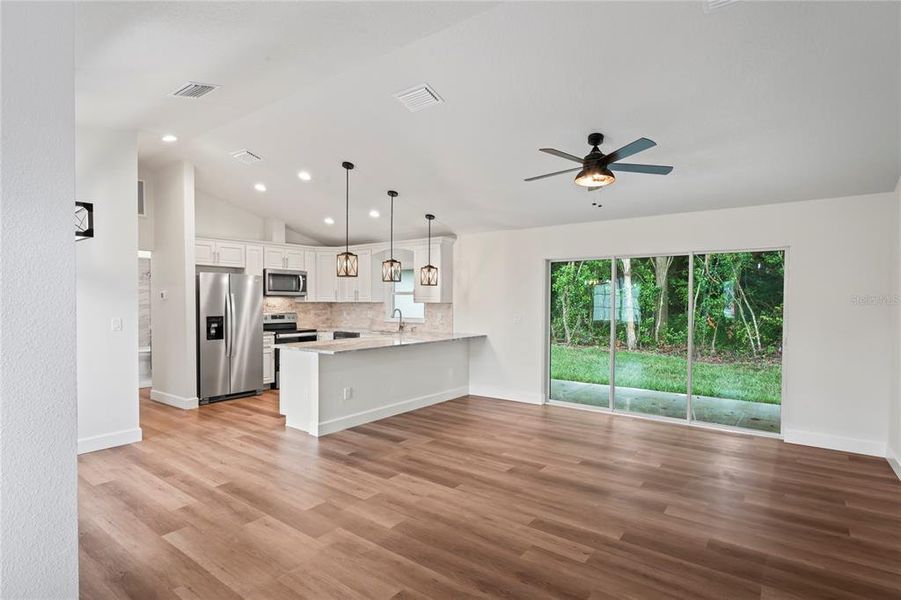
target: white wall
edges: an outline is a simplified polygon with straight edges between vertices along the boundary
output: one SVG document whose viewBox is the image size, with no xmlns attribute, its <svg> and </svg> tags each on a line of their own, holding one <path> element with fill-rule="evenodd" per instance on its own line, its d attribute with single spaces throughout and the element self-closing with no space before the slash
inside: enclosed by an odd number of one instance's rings
<svg viewBox="0 0 901 600">
<path fill-rule="evenodd" d="M 195 212 L 196 234 L 201 237 L 218 237 L 255 240 L 264 240 L 264 218 L 200 190 L 195 190 Z"/>
<path fill-rule="evenodd" d="M 153 384 L 150 398 L 182 408 L 195 408 L 197 404 L 196 390 L 195 307 L 195 275 L 194 259 L 195 217 L 194 166 L 183 162 L 173 162 L 152 175 L 154 187 L 154 250 L 151 262 L 151 305 Z"/>
<path fill-rule="evenodd" d="M 654 217 L 459 236 L 456 244 L 454 321 L 456 330 L 489 334 L 486 343 L 473 343 L 470 368 L 472 393 L 540 403 L 545 395 L 545 329 L 546 259 L 788 246 L 786 293 L 783 424 L 785 440 L 884 456 L 888 437 L 887 422 L 894 385 L 897 307 L 891 303 L 855 304 L 853 296 L 891 297 L 895 293 L 898 235 L 898 197 L 894 194 L 876 195 Z"/>
<path fill-rule="evenodd" d="M 135 132 L 80 128 L 76 132 L 76 200 L 94 203 L 95 238 L 76 244 L 77 284 L 76 304 L 77 338 L 78 452 L 86 452 L 134 442 L 142 439 L 139 424 L 137 349 L 138 345 L 137 234 L 137 148 Z M 121 320 L 121 331 L 112 331 L 112 319 Z"/>
<path fill-rule="evenodd" d="M 76 463 L 76 372 L 74 207 L 75 135 L 73 46 L 74 40 L 74 4 L 0 3 L 0 108 L 2 169 L 0 173 L 0 597 L 9 600 L 32 598 L 74 598 L 78 597 Z"/>
<path fill-rule="evenodd" d="M 285 228 L 285 241 L 288 243 L 317 246 L 322 246 L 321 242 L 289 228 Z"/>
<path fill-rule="evenodd" d="M 195 220 L 197 236 L 202 237 L 268 241 L 279 243 L 285 242 L 308 245 L 321 245 L 318 241 L 286 227 L 282 220 L 262 217 L 217 197 L 198 189 L 195 193 Z"/>
<path fill-rule="evenodd" d="M 898 313 L 901 309 L 901 235 L 899 235 L 899 245 L 895 249 L 899 262 L 895 272 L 895 290 L 896 316 L 895 330 L 896 334 L 895 374 L 893 395 L 889 418 L 889 426 L 888 457 L 900 479 L 901 477 L 901 314 Z M 897 205 L 901 206 L 901 180 L 900 178 L 895 191 Z M 896 223 L 899 232 L 901 232 L 901 210 L 898 210 L 899 219 Z"/>
</svg>

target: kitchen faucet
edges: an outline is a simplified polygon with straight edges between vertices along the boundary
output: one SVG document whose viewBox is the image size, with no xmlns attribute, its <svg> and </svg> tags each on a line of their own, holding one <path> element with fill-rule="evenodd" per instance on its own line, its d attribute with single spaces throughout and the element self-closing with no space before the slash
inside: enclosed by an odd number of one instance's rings
<svg viewBox="0 0 901 600">
<path fill-rule="evenodd" d="M 392 315 L 392 319 L 396 312 L 399 316 L 398 333 L 402 333 L 404 329 L 404 323 L 402 311 L 398 308 L 394 308 Z"/>
</svg>

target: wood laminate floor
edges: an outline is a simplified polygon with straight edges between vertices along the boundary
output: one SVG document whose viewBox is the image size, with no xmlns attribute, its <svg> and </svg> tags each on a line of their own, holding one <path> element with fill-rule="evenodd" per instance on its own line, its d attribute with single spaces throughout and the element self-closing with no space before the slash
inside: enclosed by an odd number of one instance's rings
<svg viewBox="0 0 901 600">
<path fill-rule="evenodd" d="M 79 458 L 81 596 L 86 599 L 127 598 L 231 599 L 484 598 L 689 598 L 694 599 L 901 598 L 901 486 L 885 460 L 785 444 L 779 441 L 555 407 L 543 407 L 467 397 L 318 439 L 284 428 L 274 392 L 257 397 L 183 411 L 153 403 L 142 393 L 141 414 L 144 442 L 85 455 Z"/>
</svg>

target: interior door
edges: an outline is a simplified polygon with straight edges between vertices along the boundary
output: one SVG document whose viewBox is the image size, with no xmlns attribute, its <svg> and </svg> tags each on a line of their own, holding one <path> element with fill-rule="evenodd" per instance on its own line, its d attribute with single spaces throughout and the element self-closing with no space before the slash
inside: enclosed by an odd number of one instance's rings
<svg viewBox="0 0 901 600">
<path fill-rule="evenodd" d="M 198 385 L 198 396 L 202 399 L 228 394 L 229 390 L 228 328 L 229 322 L 229 313 L 227 307 L 229 284 L 228 274 L 220 273 L 199 273 L 197 279 L 199 372 Z"/>
<path fill-rule="evenodd" d="M 230 394 L 262 389 L 263 381 L 263 277 L 233 274 L 228 275 L 234 315 L 230 346 Z"/>
</svg>

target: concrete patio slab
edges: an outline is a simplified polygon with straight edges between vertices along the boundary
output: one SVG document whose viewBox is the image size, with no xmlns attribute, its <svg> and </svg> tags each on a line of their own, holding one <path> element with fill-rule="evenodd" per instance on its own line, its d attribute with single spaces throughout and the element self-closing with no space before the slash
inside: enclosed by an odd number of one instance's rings
<svg viewBox="0 0 901 600">
<path fill-rule="evenodd" d="M 692 402 L 692 418 L 696 421 L 751 429 L 775 433 L 780 433 L 781 405 L 703 396 L 694 396 Z M 617 387 L 615 393 L 615 409 L 619 411 L 684 419 L 686 415 L 687 398 L 685 394 L 630 388 Z M 607 407 L 609 402 L 609 385 L 576 382 L 552 379 L 550 399 L 588 405 Z"/>
</svg>

